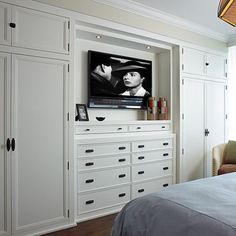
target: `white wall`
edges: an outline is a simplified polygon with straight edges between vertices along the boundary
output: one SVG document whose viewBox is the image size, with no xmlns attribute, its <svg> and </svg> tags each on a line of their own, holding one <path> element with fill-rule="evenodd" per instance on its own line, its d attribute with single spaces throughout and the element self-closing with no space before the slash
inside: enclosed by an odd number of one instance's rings
<svg viewBox="0 0 236 236">
<path fill-rule="evenodd" d="M 225 52 L 227 51 L 227 47 L 226 43 L 203 36 L 197 33 L 191 32 L 187 30 L 182 29 L 172 25 L 166 24 L 162 22 L 148 18 L 125 11 L 89 0 L 34 0 L 48 4 L 54 5 L 60 7 L 70 10 L 79 12 L 85 14 L 105 19 L 119 23 L 142 29 L 159 34 L 187 42 L 189 42 L 201 46 Z"/>
</svg>

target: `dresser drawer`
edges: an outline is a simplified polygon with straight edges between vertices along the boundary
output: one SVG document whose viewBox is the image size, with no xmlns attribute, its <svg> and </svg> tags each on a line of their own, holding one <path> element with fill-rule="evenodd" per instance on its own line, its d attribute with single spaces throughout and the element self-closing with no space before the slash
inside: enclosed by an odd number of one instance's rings
<svg viewBox="0 0 236 236">
<path fill-rule="evenodd" d="M 75 134 L 85 134 L 102 133 L 108 133 L 117 132 L 115 133 L 123 132 L 127 132 L 128 130 L 128 126 L 126 125 L 107 125 L 105 126 L 101 125 L 91 126 L 93 125 L 83 126 L 85 125 L 81 126 L 77 125 L 75 127 Z"/>
<path fill-rule="evenodd" d="M 133 152 L 142 151 L 153 150 L 163 148 L 169 148 L 173 146 L 173 142 L 171 138 L 165 138 L 167 139 L 151 140 L 147 141 L 143 141 L 133 142 L 132 145 L 132 150 Z"/>
<path fill-rule="evenodd" d="M 100 155 L 116 154 L 123 153 L 129 153 L 130 151 L 130 144 L 128 143 L 107 143 L 105 144 L 100 144 L 82 145 L 78 145 L 78 157 L 86 157 Z"/>
<path fill-rule="evenodd" d="M 78 214 L 80 214 L 104 208 L 110 207 L 114 205 L 124 204 L 125 203 L 129 201 L 130 201 L 130 186 L 125 186 L 119 188 L 100 191 L 94 193 L 84 194 L 78 195 Z"/>
<path fill-rule="evenodd" d="M 143 131 L 166 131 L 170 130 L 170 124 L 149 124 L 145 125 L 129 125 L 129 131 L 133 132 L 134 131 L 138 132 Z"/>
<path fill-rule="evenodd" d="M 77 164 L 78 168 L 79 171 L 96 169 L 99 168 L 113 167 L 119 166 L 126 165 L 130 164 L 130 155 L 118 155 L 116 156 L 112 155 L 108 155 L 110 156 L 105 156 L 97 158 L 92 158 L 92 157 L 84 159 L 81 158 L 77 159 L 78 165 Z"/>
<path fill-rule="evenodd" d="M 79 173 L 78 176 L 78 191 L 80 192 L 95 189 L 100 188 L 117 185 L 119 184 L 130 183 L 130 167 L 122 167 L 124 168 L 119 168 L 108 170 L 99 171 L 95 171 L 87 173 Z"/>
<path fill-rule="evenodd" d="M 160 150 L 144 152 L 140 152 L 132 154 L 132 163 L 134 164 L 146 162 L 151 161 L 159 160 L 163 160 L 167 158 L 172 158 L 173 154 L 173 150 L 171 149 L 168 149 L 164 150 Z"/>
<path fill-rule="evenodd" d="M 172 177 L 166 177 L 168 178 L 163 178 L 147 182 L 133 184 L 132 189 L 132 198 L 140 197 L 150 193 L 158 192 L 158 191 L 171 185 L 172 185 Z"/>
<path fill-rule="evenodd" d="M 146 164 L 132 166 L 132 181 L 139 181 L 147 179 L 159 177 L 168 175 L 172 175 L 172 160 L 166 160 L 168 161 L 163 161 L 155 163 L 156 162 L 150 163 L 144 163 Z"/>
</svg>

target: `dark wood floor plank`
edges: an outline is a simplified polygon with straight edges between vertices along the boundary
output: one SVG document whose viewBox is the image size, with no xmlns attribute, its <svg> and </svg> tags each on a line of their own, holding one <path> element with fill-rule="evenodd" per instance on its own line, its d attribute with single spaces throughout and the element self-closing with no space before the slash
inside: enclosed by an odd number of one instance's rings
<svg viewBox="0 0 236 236">
<path fill-rule="evenodd" d="M 99 218 L 92 220 L 87 221 L 79 223 L 78 223 L 76 227 L 71 228 L 60 231 L 55 232 L 48 234 L 43 235 L 46 236 L 110 236 L 111 234 L 111 230 L 113 222 L 117 214 L 114 214 Z"/>
</svg>

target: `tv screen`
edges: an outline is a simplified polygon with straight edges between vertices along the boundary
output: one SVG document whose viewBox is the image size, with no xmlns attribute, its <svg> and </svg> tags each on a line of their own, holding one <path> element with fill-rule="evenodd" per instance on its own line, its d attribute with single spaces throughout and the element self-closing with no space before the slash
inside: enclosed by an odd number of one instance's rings
<svg viewBox="0 0 236 236">
<path fill-rule="evenodd" d="M 152 88 L 152 61 L 141 59 L 99 52 L 90 50 L 88 53 L 88 107 L 113 108 L 138 108 L 145 109 L 147 106 L 147 99 L 151 96 Z"/>
</svg>

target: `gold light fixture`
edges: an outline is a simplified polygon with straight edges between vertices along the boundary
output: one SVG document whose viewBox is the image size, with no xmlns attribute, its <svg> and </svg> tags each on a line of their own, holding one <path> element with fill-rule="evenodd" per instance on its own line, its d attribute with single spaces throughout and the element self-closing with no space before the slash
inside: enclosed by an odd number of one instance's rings
<svg viewBox="0 0 236 236">
<path fill-rule="evenodd" d="M 226 22 L 234 26 L 236 26 L 236 1 L 234 0 L 220 0 L 220 2 L 218 8 L 218 17 L 225 21 Z"/>
</svg>

